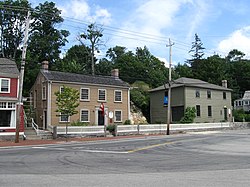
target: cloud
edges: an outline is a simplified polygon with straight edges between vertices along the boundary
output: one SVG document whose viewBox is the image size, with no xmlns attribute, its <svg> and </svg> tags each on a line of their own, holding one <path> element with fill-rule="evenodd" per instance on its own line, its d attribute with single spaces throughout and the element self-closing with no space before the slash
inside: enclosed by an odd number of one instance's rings
<svg viewBox="0 0 250 187">
<path fill-rule="evenodd" d="M 107 25 L 111 22 L 111 13 L 106 9 L 102 8 L 99 6 L 90 6 L 87 1 L 88 0 L 70 0 L 72 1 L 67 1 L 67 3 L 63 5 L 60 5 L 59 8 L 60 9 L 62 10 L 62 14 L 63 16 L 72 18 L 85 21 L 92 23 L 94 22 Z"/>
<path fill-rule="evenodd" d="M 247 55 L 244 57 L 250 58 L 250 52 L 249 54 L 250 44 L 250 26 L 247 26 L 234 32 L 227 38 L 221 41 L 218 45 L 217 50 L 224 55 L 227 55 L 231 50 L 236 49 L 237 49 L 245 53 Z"/>
</svg>

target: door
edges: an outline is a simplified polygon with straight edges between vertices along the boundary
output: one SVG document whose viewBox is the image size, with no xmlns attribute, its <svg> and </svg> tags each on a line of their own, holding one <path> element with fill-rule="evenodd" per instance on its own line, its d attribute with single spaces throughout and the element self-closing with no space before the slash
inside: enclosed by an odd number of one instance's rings
<svg viewBox="0 0 250 187">
<path fill-rule="evenodd" d="M 103 126 L 104 124 L 104 116 L 102 111 L 98 111 L 98 126 Z"/>
<path fill-rule="evenodd" d="M 224 108 L 224 120 L 227 121 L 227 108 Z"/>
<path fill-rule="evenodd" d="M 44 111 L 43 119 L 44 118 L 43 120 L 44 124 L 44 129 L 47 129 L 47 111 Z"/>
</svg>

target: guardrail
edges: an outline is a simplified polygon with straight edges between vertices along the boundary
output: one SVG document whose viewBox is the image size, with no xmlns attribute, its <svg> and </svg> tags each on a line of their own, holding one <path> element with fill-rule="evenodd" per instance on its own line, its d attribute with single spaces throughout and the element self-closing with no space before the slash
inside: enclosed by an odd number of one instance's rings
<svg viewBox="0 0 250 187">
<path fill-rule="evenodd" d="M 144 124 L 140 125 L 117 125 L 116 128 L 116 135 L 131 134 L 144 134 L 157 133 L 162 134 L 160 133 L 165 133 L 167 129 L 167 124 Z M 170 124 L 170 131 L 181 131 L 196 130 L 215 129 L 228 128 L 236 126 L 237 123 L 224 122 L 222 123 L 204 123 L 182 124 Z M 105 135 L 105 131 L 104 126 L 68 126 L 68 135 Z M 64 126 L 48 126 L 48 131 L 53 132 L 57 135 L 65 135 L 66 133 L 66 127 Z M 32 122 L 32 127 L 33 125 L 33 120 Z"/>
</svg>

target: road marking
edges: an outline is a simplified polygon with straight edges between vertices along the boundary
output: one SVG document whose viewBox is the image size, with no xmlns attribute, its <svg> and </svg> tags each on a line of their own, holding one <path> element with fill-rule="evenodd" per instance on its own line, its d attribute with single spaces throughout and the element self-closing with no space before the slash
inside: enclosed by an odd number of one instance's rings
<svg viewBox="0 0 250 187">
<path fill-rule="evenodd" d="M 144 147 L 132 150 L 128 151 L 128 153 L 132 153 L 144 150 L 151 149 L 153 148 L 162 146 L 175 143 L 177 142 L 166 142 L 161 144 L 156 144 Z"/>
<path fill-rule="evenodd" d="M 110 154 L 108 153 L 113 154 L 126 154 L 130 153 L 127 151 L 123 152 L 125 151 L 110 151 L 96 150 L 79 150 L 83 152 L 98 153 L 106 153 Z"/>
</svg>

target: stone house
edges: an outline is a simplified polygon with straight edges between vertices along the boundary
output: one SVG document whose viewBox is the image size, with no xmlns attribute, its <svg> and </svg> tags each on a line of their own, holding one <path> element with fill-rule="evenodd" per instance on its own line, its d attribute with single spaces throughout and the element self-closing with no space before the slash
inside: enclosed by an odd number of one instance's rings
<svg viewBox="0 0 250 187">
<path fill-rule="evenodd" d="M 77 121 L 89 123 L 91 125 L 107 125 L 110 123 L 122 124 L 129 119 L 130 113 L 130 89 L 128 84 L 119 79 L 119 74 L 118 69 L 112 70 L 112 76 L 96 76 L 70 73 L 54 71 L 48 71 L 48 62 L 44 61 L 42 64 L 42 68 L 39 73 L 35 82 L 31 90 L 31 99 L 35 114 L 35 120 L 38 126 L 42 129 L 47 129 L 48 125 L 55 126 L 62 126 L 69 122 Z M 60 90 L 61 92 L 64 85 L 78 90 L 80 94 L 79 102 L 80 104 L 77 109 L 78 113 L 72 116 L 68 119 L 61 115 L 56 112 L 57 107 L 56 102 L 56 97 L 54 93 Z"/>
<path fill-rule="evenodd" d="M 171 122 L 179 122 L 184 115 L 185 109 L 188 107 L 195 107 L 196 111 L 196 117 L 194 122 L 198 123 L 203 122 L 214 122 L 227 121 L 231 120 L 232 107 L 231 104 L 231 89 L 227 88 L 227 82 L 225 79 L 223 82 L 223 86 L 214 85 L 207 82 L 195 79 L 187 78 L 183 77 L 173 81 L 171 88 Z M 166 104 L 164 104 L 168 94 L 169 85 L 163 85 L 159 87 L 150 90 L 150 111 L 151 123 L 167 123 L 167 113 L 168 108 Z"/>
</svg>

